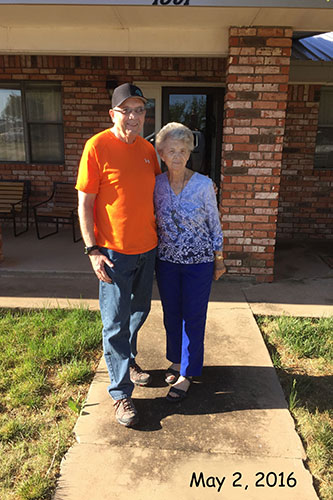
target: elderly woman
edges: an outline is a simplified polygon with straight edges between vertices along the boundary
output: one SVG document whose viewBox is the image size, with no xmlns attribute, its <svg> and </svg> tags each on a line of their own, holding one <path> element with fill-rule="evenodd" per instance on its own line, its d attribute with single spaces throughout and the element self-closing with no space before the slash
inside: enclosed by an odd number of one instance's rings
<svg viewBox="0 0 333 500">
<path fill-rule="evenodd" d="M 204 335 L 208 302 L 213 277 L 217 280 L 225 271 L 222 253 L 223 240 L 213 183 L 209 178 L 185 168 L 194 147 L 193 134 L 188 128 L 179 123 L 169 123 L 161 129 L 156 138 L 156 147 L 168 170 L 157 177 L 154 195 L 155 208 L 159 241 L 156 269 L 157 281 L 162 303 L 167 339 L 167 359 L 173 364 L 167 369 L 165 381 L 172 384 L 166 399 L 171 402 L 180 401 L 186 397 L 190 386 L 192 376 L 199 376 L 202 372 L 204 348 Z"/>
</svg>

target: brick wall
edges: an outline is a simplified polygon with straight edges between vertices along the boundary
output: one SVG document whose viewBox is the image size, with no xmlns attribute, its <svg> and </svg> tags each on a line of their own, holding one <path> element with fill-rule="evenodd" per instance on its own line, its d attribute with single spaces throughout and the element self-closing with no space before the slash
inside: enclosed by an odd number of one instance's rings
<svg viewBox="0 0 333 500">
<path fill-rule="evenodd" d="M 221 205 L 222 221 L 225 238 L 226 265 L 230 274 L 240 274 L 244 276 L 255 276 L 258 281 L 272 281 L 273 277 L 274 258 L 283 137 L 284 131 L 292 37 L 292 30 L 285 28 L 231 28 L 229 46 L 230 52 L 226 80 L 225 113 L 222 162 L 223 190 Z"/>
<path fill-rule="evenodd" d="M 279 203 L 278 238 L 313 239 L 333 239 L 333 170 L 315 169 L 313 165 L 318 121 L 319 99 L 320 86 L 310 85 L 291 85 L 289 89 L 283 155 L 282 171 Z"/>
<path fill-rule="evenodd" d="M 291 30 L 282 28 L 232 28 L 230 32 L 230 57 L 228 62 L 223 58 L 177 58 L 34 56 L 0 56 L 0 80 L 60 81 L 62 86 L 65 142 L 65 161 L 63 165 L 18 164 L 0 164 L 0 177 L 8 179 L 30 179 L 32 183 L 32 203 L 50 193 L 53 181 L 75 181 L 78 163 L 86 139 L 110 125 L 108 114 L 110 102 L 106 86 L 106 80 L 116 80 L 120 83 L 133 80 L 175 82 L 216 82 L 227 81 L 224 121 L 221 212 L 225 239 L 225 254 L 229 274 L 256 277 L 259 282 L 273 280 L 274 252 L 277 229 L 279 237 L 297 238 L 301 237 L 332 238 L 332 201 L 333 171 L 313 170 L 313 158 L 318 115 L 318 103 L 316 96 L 319 86 L 290 85 L 287 104 L 288 78 L 291 41 Z M 276 219 L 279 205 L 278 226 Z M 280 185 L 281 163 L 282 177 Z"/>
<path fill-rule="evenodd" d="M 33 56 L 22 56 L 16 55 L 0 56 L 0 81 L 13 80 L 56 81 L 61 82 L 63 93 L 63 108 L 65 151 L 65 161 L 63 165 L 28 164 L 24 163 L 11 164 L 0 163 L 0 177 L 7 179 L 30 179 L 32 183 L 32 203 L 50 193 L 54 181 L 75 182 L 78 164 L 85 141 L 92 135 L 110 126 L 108 112 L 110 101 L 106 86 L 106 80 L 116 80 L 120 83 L 136 80 L 149 82 L 156 81 L 173 82 L 178 81 L 189 82 L 221 82 L 225 79 L 226 58 L 185 58 L 119 57 Z"/>
</svg>

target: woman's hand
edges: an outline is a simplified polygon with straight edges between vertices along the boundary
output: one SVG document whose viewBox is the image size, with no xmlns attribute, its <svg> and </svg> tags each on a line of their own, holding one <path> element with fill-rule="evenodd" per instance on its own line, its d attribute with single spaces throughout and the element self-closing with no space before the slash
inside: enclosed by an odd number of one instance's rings
<svg viewBox="0 0 333 500">
<path fill-rule="evenodd" d="M 226 268 L 224 262 L 224 261 L 221 255 L 215 255 L 214 266 L 213 280 L 217 280 L 226 272 Z"/>
</svg>

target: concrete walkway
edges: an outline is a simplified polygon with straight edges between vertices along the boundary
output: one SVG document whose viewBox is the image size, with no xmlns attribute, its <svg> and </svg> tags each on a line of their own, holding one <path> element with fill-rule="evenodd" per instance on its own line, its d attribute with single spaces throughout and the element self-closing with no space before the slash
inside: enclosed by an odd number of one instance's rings
<svg viewBox="0 0 333 500">
<path fill-rule="evenodd" d="M 207 326 L 205 368 L 201 380 L 194 383 L 189 396 L 182 404 L 170 405 L 164 398 L 169 390 L 163 380 L 163 368 L 168 367 L 164 357 L 164 337 L 161 306 L 157 300 L 153 301 L 151 313 L 140 335 L 138 362 L 152 373 L 154 382 L 151 388 L 135 388 L 134 400 L 142 418 L 136 429 L 125 429 L 115 422 L 111 402 L 106 390 L 109 378 L 102 360 L 90 391 L 86 404 L 74 430 L 78 443 L 71 448 L 64 461 L 55 500 L 124 500 L 132 496 L 137 499 L 157 498 L 163 500 L 178 498 L 193 500 L 215 498 L 218 491 L 225 499 L 294 499 L 311 500 L 317 498 L 312 485 L 312 478 L 303 465 L 305 453 L 296 432 L 274 369 L 250 308 L 239 286 L 221 283 L 214 287 L 214 300 L 210 302 Z M 296 478 L 297 484 L 294 488 L 278 486 L 287 483 L 288 479 L 291 486 Z M 268 487 L 266 481 L 273 485 L 276 479 L 276 487 Z"/>
<path fill-rule="evenodd" d="M 317 499 L 310 474 L 304 466 L 305 453 L 288 410 L 281 387 L 253 315 L 281 313 L 319 316 L 333 314 L 333 275 L 327 266 L 320 278 L 294 279 L 259 285 L 243 282 L 236 283 L 223 279 L 213 285 L 206 329 L 205 364 L 202 377 L 193 383 L 188 398 L 180 404 L 172 405 L 165 400 L 168 388 L 163 379 L 164 371 L 168 364 L 164 357 L 165 341 L 161 307 L 155 285 L 151 312 L 139 336 L 138 363 L 151 372 L 153 379 L 152 387 L 135 389 L 133 397 L 140 414 L 140 422 L 135 429 L 124 428 L 115 422 L 112 402 L 107 393 L 108 377 L 103 359 L 89 391 L 86 403 L 75 427 L 76 442 L 63 459 L 59 481 L 54 500 L 126 500 L 131 497 L 140 500 L 149 498 L 167 500 L 179 498 L 193 500 L 220 498 L 228 500 L 313 500 Z M 0 307 L 70 307 L 83 303 L 98 309 L 96 281 L 88 268 L 76 270 L 74 263 L 54 266 L 52 273 L 47 267 L 38 271 L 38 265 L 18 268 L 6 262 L 0 268 Z"/>
</svg>

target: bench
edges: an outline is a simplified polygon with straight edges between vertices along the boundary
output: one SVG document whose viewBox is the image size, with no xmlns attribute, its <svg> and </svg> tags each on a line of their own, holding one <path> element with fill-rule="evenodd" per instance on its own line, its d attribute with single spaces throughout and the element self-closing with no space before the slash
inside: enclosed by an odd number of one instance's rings
<svg viewBox="0 0 333 500">
<path fill-rule="evenodd" d="M 42 239 L 57 233 L 59 229 L 59 223 L 64 224 L 70 224 L 72 227 L 73 241 L 76 242 L 82 239 L 81 236 L 77 237 L 76 232 L 76 226 L 78 222 L 78 214 L 77 207 L 78 203 L 77 192 L 72 183 L 54 182 L 51 196 L 47 199 L 33 206 L 35 225 L 38 239 Z M 39 223 L 53 223 L 56 225 L 55 230 L 41 236 Z"/>
<path fill-rule="evenodd" d="M 13 222 L 14 233 L 15 237 L 27 231 L 29 227 L 29 200 L 31 185 L 30 180 L 0 180 L 0 219 L 11 219 Z M 21 231 L 17 230 L 17 216 L 23 216 L 25 220 L 25 228 Z"/>
</svg>

